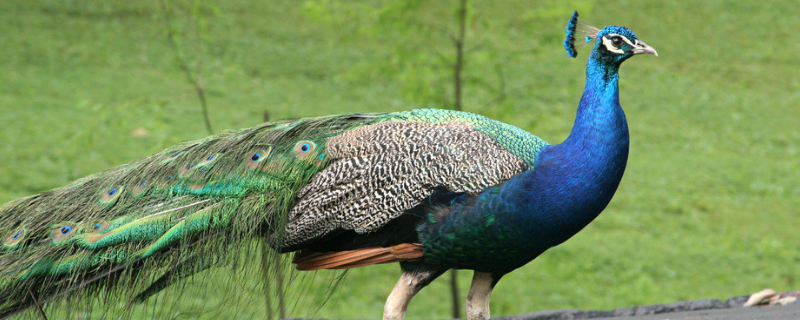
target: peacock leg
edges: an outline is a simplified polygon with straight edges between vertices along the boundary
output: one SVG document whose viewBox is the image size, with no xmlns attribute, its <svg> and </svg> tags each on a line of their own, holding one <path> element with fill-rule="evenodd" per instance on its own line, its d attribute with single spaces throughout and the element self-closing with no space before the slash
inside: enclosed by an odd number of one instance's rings
<svg viewBox="0 0 800 320">
<path fill-rule="evenodd" d="M 404 316 L 410 301 L 420 290 L 445 271 L 404 270 L 401 276 L 388 298 L 384 309 L 383 320 L 401 320 Z"/>
<path fill-rule="evenodd" d="M 490 318 L 490 307 L 489 305 L 491 292 L 496 282 L 491 273 L 475 271 L 470 289 L 466 301 L 466 314 L 468 320 L 485 320 Z"/>
</svg>

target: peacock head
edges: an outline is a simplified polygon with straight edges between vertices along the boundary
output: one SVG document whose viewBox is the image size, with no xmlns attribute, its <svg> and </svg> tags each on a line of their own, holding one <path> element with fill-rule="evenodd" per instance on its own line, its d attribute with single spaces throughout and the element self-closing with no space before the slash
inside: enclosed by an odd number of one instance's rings
<svg viewBox="0 0 800 320">
<path fill-rule="evenodd" d="M 639 40 L 633 32 L 625 27 L 613 26 L 608 26 L 602 29 L 599 29 L 588 25 L 582 24 L 581 29 L 585 36 L 585 43 L 595 43 L 590 58 L 599 62 L 605 65 L 618 67 L 625 60 L 637 54 L 651 54 L 658 56 L 656 50 Z M 577 56 L 577 51 L 575 48 L 575 34 L 578 24 L 577 20 L 578 14 L 576 10 L 567 25 L 567 36 L 564 42 L 565 47 L 569 56 L 573 58 Z"/>
</svg>

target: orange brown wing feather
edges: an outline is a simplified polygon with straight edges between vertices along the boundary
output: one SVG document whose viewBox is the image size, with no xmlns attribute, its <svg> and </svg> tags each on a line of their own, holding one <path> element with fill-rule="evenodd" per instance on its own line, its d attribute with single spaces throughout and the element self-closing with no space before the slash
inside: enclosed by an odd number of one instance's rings
<svg viewBox="0 0 800 320">
<path fill-rule="evenodd" d="M 317 252 L 304 250 L 295 255 L 293 262 L 298 270 L 342 269 L 353 268 L 376 264 L 415 260 L 423 257 L 422 245 L 414 243 L 405 243 L 389 247 L 374 247 L 343 251 L 329 252 Z"/>
</svg>

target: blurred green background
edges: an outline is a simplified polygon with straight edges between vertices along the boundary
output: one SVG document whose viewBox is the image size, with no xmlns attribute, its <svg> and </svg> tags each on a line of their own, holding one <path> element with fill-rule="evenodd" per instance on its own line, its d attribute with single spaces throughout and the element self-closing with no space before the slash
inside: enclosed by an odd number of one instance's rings
<svg viewBox="0 0 800 320">
<path fill-rule="evenodd" d="M 799 7 L 792 1 L 764 0 L 754 1 L 487 1 L 469 0 L 464 71 L 464 109 L 519 126 L 555 144 L 569 133 L 582 89 L 588 48 L 579 49 L 579 59 L 568 59 L 561 44 L 565 23 L 574 9 L 580 10 L 582 21 L 601 27 L 610 24 L 628 26 L 661 55 L 634 57 L 621 70 L 621 101 L 629 120 L 632 142 L 628 169 L 616 197 L 602 215 L 579 235 L 504 278 L 495 289 L 491 306 L 494 316 L 561 308 L 606 309 L 690 299 L 721 298 L 752 293 L 768 287 L 778 290 L 800 289 L 800 223 L 800 160 L 800 76 Z M 195 89 L 179 66 L 182 60 L 205 92 L 214 133 L 262 123 L 265 110 L 272 119 L 356 112 L 386 112 L 425 107 L 453 108 L 452 66 L 456 58 L 451 36 L 457 34 L 457 1 L 325 1 L 169 0 L 165 1 L 5 0 L 0 7 L 0 203 L 41 192 L 89 174 L 137 159 L 176 143 L 208 136 Z M 300 274 L 290 299 L 305 297 L 287 306 L 292 317 L 380 318 L 384 301 L 400 273 L 396 265 L 385 265 L 352 270 L 320 309 L 330 292 L 328 284 L 341 273 L 323 272 Z M 264 318 L 263 290 L 245 277 L 215 271 L 154 297 L 180 318 L 209 317 Z M 411 303 L 408 318 L 446 318 L 450 316 L 448 284 L 443 277 L 421 292 Z M 160 317 L 150 302 L 135 309 L 134 318 Z M 125 303 L 109 303 L 109 312 L 95 311 L 96 317 L 114 315 Z M 46 308 L 80 317 L 89 310 Z M 461 272 L 462 299 L 472 272 Z"/>
</svg>

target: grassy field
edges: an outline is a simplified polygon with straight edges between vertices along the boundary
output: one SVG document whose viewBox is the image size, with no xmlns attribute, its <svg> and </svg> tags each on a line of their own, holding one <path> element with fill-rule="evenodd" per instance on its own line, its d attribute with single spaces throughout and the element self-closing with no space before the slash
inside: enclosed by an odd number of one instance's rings
<svg viewBox="0 0 800 320">
<path fill-rule="evenodd" d="M 793 40 L 800 25 L 800 10 L 791 1 L 552 1 L 470 1 L 472 16 L 467 31 L 465 109 L 522 127 L 555 144 L 566 138 L 582 91 L 587 48 L 580 50 L 578 60 L 567 59 L 561 44 L 566 21 L 574 8 L 580 10 L 583 21 L 600 26 L 618 24 L 630 27 L 661 56 L 635 57 L 621 69 L 621 101 L 629 121 L 632 144 L 628 169 L 618 193 L 606 211 L 579 235 L 504 278 L 495 289 L 491 308 L 494 316 L 561 308 L 605 309 L 689 299 L 718 298 L 747 294 L 769 287 L 778 290 L 799 289 L 800 141 L 800 42 Z M 447 34 L 455 30 L 455 1 L 430 1 L 400 14 L 385 1 L 172 1 L 166 10 L 155 1 L 11 0 L 0 3 L 0 203 L 41 192 L 89 174 L 145 156 L 172 144 L 207 136 L 196 95 L 175 61 L 181 56 L 206 90 L 214 132 L 260 124 L 266 110 L 272 119 L 354 112 L 377 112 L 452 106 L 450 66 L 454 53 Z M 290 306 L 291 317 L 380 318 L 384 299 L 400 274 L 397 265 L 352 270 L 325 305 L 327 286 L 339 273 L 298 274 L 300 301 Z M 212 272 L 207 279 L 157 295 L 170 309 L 196 312 L 184 316 L 264 318 L 263 290 L 241 277 Z M 423 291 L 411 304 L 408 318 L 446 318 L 449 314 L 448 284 L 442 278 Z M 136 318 L 155 317 L 150 303 L 136 310 Z M 166 34 L 175 30 L 178 50 L 171 49 Z M 460 272 L 464 297 L 471 273 Z M 79 316 L 84 310 L 56 310 Z"/>
</svg>

